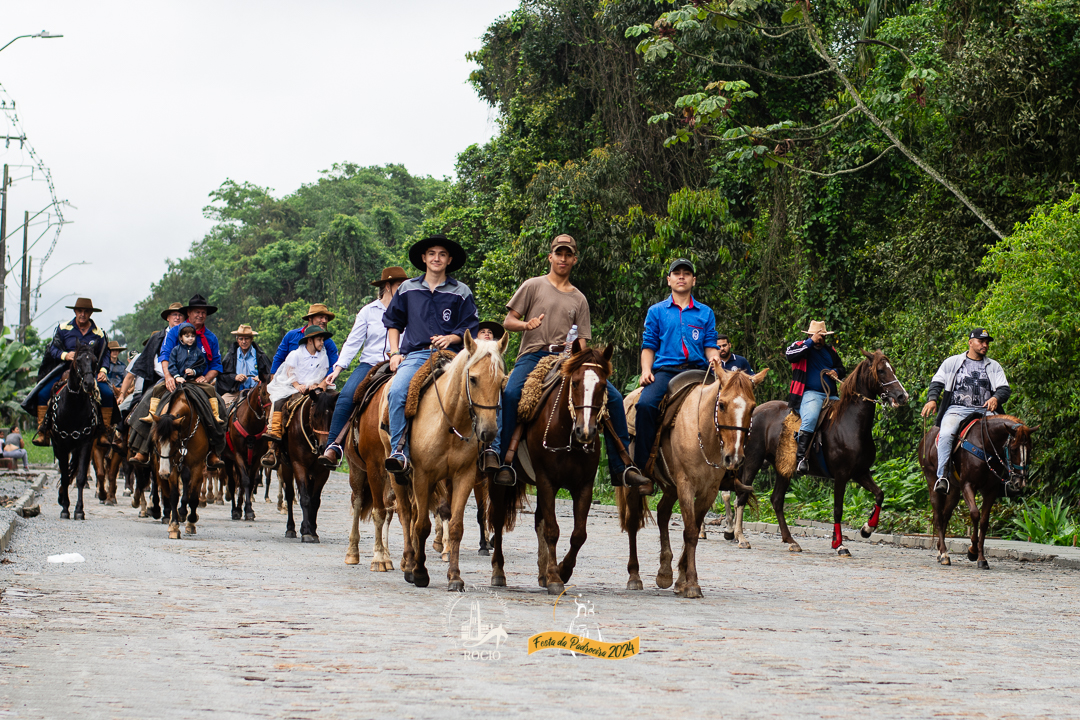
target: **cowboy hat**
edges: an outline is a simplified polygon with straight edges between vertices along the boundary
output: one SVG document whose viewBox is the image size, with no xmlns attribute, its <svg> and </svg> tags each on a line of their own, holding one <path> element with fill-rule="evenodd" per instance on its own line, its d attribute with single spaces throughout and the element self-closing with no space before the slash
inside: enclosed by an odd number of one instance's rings
<svg viewBox="0 0 1080 720">
<path fill-rule="evenodd" d="M 309 325 L 305 331 L 302 339 L 305 344 L 307 340 L 313 339 L 319 337 L 324 337 L 328 339 L 333 336 L 333 333 L 316 325 Z"/>
<path fill-rule="evenodd" d="M 436 234 L 423 239 L 413 244 L 408 251 L 410 262 L 419 270 L 426 271 L 426 265 L 423 260 L 424 253 L 430 248 L 436 246 L 444 247 L 450 255 L 451 259 L 447 268 L 447 273 L 452 272 L 460 268 L 465 264 L 467 257 L 465 250 L 457 243 L 442 234 Z"/>
<path fill-rule="evenodd" d="M 117 350 L 122 351 L 127 349 L 127 347 L 120 345 L 120 343 L 114 340 L 109 342 L 107 347 L 109 351 Z"/>
<path fill-rule="evenodd" d="M 181 302 L 174 302 L 169 305 L 169 307 L 161 312 L 160 315 L 162 319 L 167 321 L 170 314 L 174 312 L 179 312 L 184 313 L 185 311 Z"/>
<path fill-rule="evenodd" d="M 253 330 L 249 324 L 240 324 L 238 329 L 229 333 L 235 336 L 243 336 L 254 337 L 258 335 L 259 333 Z"/>
<path fill-rule="evenodd" d="M 803 333 L 810 335 L 814 335 L 818 333 L 825 335 L 832 335 L 836 332 L 826 330 L 826 325 L 824 321 L 815 320 L 810 322 L 809 328 Z"/>
<path fill-rule="evenodd" d="M 91 313 L 96 312 L 102 312 L 99 308 L 94 307 L 93 302 L 88 298 L 78 298 L 73 306 L 65 306 L 69 309 L 76 310 L 89 310 Z"/>
<path fill-rule="evenodd" d="M 400 265 L 383 269 L 380 279 L 369 283 L 373 286 L 380 286 L 389 282 L 399 282 L 409 279 L 404 269 Z"/>
<path fill-rule="evenodd" d="M 502 324 L 492 321 L 484 321 L 479 323 L 477 334 L 481 330 L 486 329 L 492 331 L 495 341 L 500 340 L 505 333 L 505 329 Z"/>
<path fill-rule="evenodd" d="M 208 316 L 213 314 L 217 311 L 217 307 L 208 304 L 205 297 L 199 294 L 194 294 L 187 305 L 179 309 L 186 314 L 193 309 L 205 309 Z"/>
<path fill-rule="evenodd" d="M 314 315 L 320 314 L 328 316 L 330 320 L 336 318 L 335 314 L 330 311 L 325 304 L 320 303 L 316 303 L 309 306 L 308 312 L 303 316 L 303 320 L 307 320 Z"/>
</svg>

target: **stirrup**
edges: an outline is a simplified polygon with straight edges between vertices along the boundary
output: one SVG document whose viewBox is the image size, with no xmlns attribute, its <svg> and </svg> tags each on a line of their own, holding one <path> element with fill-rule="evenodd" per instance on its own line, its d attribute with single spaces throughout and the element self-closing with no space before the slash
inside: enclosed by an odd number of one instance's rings
<svg viewBox="0 0 1080 720">
<path fill-rule="evenodd" d="M 517 484 L 517 477 L 516 472 L 512 466 L 506 465 L 501 465 L 492 478 L 493 483 L 501 486 L 512 487 Z"/>
<path fill-rule="evenodd" d="M 320 466 L 331 469 L 337 468 L 344 454 L 341 446 L 336 443 L 331 443 L 326 448 L 324 452 L 317 458 L 317 462 Z M 334 453 L 335 458 L 331 460 L 330 453 Z"/>
<path fill-rule="evenodd" d="M 950 488 L 950 484 L 948 478 L 944 476 L 938 478 L 936 482 L 934 487 L 934 491 L 941 494 L 948 494 Z"/>
<path fill-rule="evenodd" d="M 260 460 L 260 465 L 265 468 L 271 469 L 277 466 L 278 462 L 274 449 L 270 447 Z"/>
</svg>

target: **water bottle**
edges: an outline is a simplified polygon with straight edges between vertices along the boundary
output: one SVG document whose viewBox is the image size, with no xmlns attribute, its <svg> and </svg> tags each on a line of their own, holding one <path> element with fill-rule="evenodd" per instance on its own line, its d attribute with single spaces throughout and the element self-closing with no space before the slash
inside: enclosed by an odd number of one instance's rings
<svg viewBox="0 0 1080 720">
<path fill-rule="evenodd" d="M 569 355 L 572 351 L 572 347 L 578 336 L 578 325 L 573 324 L 567 335 L 564 348 L 563 355 Z"/>
</svg>

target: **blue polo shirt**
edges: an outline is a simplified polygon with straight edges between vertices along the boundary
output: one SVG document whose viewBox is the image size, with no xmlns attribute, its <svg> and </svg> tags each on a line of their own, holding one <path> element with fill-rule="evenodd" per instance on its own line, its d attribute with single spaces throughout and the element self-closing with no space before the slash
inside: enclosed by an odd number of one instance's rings
<svg viewBox="0 0 1080 720">
<path fill-rule="evenodd" d="M 464 284 L 449 276 L 432 292 L 423 275 L 403 281 L 383 315 L 383 324 L 388 329 L 394 329 L 404 333 L 399 343 L 399 351 L 404 354 L 428 347 L 432 336 L 454 334 L 464 338 L 466 333 L 476 334 L 479 323 L 478 311 L 471 290 Z M 460 351 L 463 345 L 459 344 L 448 348 L 453 351 Z"/>
<path fill-rule="evenodd" d="M 654 350 L 655 354 L 653 368 L 658 369 L 666 366 L 687 364 L 704 369 L 708 363 L 705 354 L 705 348 L 717 348 L 717 337 L 714 312 L 707 306 L 695 301 L 692 295 L 685 310 L 675 303 L 673 296 L 650 307 L 645 321 L 642 348 Z"/>
<path fill-rule="evenodd" d="M 301 344 L 307 325 L 300 328 L 294 329 L 285 334 L 278 347 L 271 365 L 271 374 L 275 374 L 290 352 L 297 349 Z M 332 370 L 339 354 L 336 345 L 331 338 L 325 338 L 324 346 L 329 362 L 327 376 Z"/>
<path fill-rule="evenodd" d="M 721 361 L 721 365 L 726 371 L 741 370 L 752 377 L 755 373 L 751 366 L 745 357 L 732 353 L 727 361 Z"/>
</svg>

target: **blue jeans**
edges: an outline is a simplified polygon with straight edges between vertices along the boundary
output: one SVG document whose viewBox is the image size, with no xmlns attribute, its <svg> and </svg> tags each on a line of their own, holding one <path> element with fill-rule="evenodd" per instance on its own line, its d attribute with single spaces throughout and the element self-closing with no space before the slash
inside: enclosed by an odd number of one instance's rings
<svg viewBox="0 0 1080 720">
<path fill-rule="evenodd" d="M 101 400 L 101 407 L 106 408 L 111 408 L 116 407 L 115 397 L 111 387 L 107 383 L 101 382 L 97 383 L 100 392 Z M 38 406 L 45 406 L 48 402 L 53 388 L 60 379 L 59 376 L 46 384 L 39 392 L 37 398 L 37 402 Z"/>
<path fill-rule="evenodd" d="M 353 400 L 356 389 L 371 369 L 372 365 L 368 363 L 360 363 L 352 373 L 338 397 L 336 402 L 328 437 L 328 443 L 334 443 L 349 420 L 355 404 Z"/>
<path fill-rule="evenodd" d="M 391 454 L 395 453 L 401 441 L 405 431 L 406 421 L 404 413 L 410 382 L 419 369 L 429 358 L 433 350 L 427 349 L 410 352 L 400 364 L 390 385 L 388 400 L 391 442 Z M 407 459 L 409 456 L 410 446 L 406 440 L 403 452 Z"/>
<path fill-rule="evenodd" d="M 945 411 L 941 419 L 939 436 L 937 442 L 938 463 L 937 468 L 937 478 L 943 477 L 961 424 L 964 419 L 973 415 L 983 415 L 987 413 L 986 408 L 975 408 L 955 405 L 951 405 Z"/>
<path fill-rule="evenodd" d="M 492 447 L 502 460 L 517 426 L 517 409 L 526 379 L 542 358 L 554 354 L 546 351 L 536 351 L 519 357 L 508 379 L 502 398 L 502 408 L 498 415 L 500 431 Z M 629 446 L 628 430 L 622 395 L 609 380 L 607 387 L 608 398 L 607 407 L 613 428 L 625 447 Z M 613 437 L 605 430 L 604 435 L 609 464 L 609 469 L 613 477 L 625 471 L 625 465 L 620 457 Z"/>
<path fill-rule="evenodd" d="M 819 391 L 805 390 L 802 399 L 799 413 L 801 421 L 800 430 L 802 432 L 813 433 L 816 428 L 819 417 L 826 398 L 825 393 Z M 832 396 L 832 400 L 838 400 L 838 396 Z"/>
<path fill-rule="evenodd" d="M 659 409 L 671 381 L 677 375 L 683 372 L 688 368 L 675 368 L 661 367 L 653 370 L 654 381 L 648 385 L 644 386 L 636 406 L 636 434 L 634 460 L 639 469 L 644 469 L 656 438 Z"/>
</svg>

